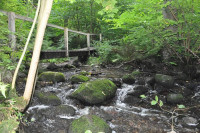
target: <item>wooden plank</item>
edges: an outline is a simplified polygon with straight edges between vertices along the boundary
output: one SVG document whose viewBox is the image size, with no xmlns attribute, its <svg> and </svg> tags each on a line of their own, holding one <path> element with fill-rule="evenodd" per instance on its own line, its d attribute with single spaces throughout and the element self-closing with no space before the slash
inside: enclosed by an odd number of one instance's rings
<svg viewBox="0 0 200 133">
<path fill-rule="evenodd" d="M 69 42 L 68 37 L 69 37 L 68 34 L 68 28 L 65 28 L 64 31 L 64 38 L 66 51 L 66 55 L 68 58 L 69 54 L 68 43 Z"/>
<path fill-rule="evenodd" d="M 15 52 L 16 48 L 16 43 L 15 28 L 15 13 L 13 12 L 9 12 L 8 15 L 8 28 L 10 32 L 9 35 L 9 44 L 13 51 L 14 50 Z"/>
<path fill-rule="evenodd" d="M 7 16 L 8 14 L 8 12 L 1 10 L 0 11 L 0 12 Z"/>
<path fill-rule="evenodd" d="M 87 34 L 87 46 L 89 52 L 90 50 L 90 34 Z"/>
</svg>

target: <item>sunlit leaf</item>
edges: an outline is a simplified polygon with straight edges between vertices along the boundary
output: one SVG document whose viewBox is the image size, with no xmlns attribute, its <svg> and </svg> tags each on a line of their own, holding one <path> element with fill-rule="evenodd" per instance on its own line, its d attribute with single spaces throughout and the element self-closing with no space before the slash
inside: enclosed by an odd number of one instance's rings
<svg viewBox="0 0 200 133">
<path fill-rule="evenodd" d="M 153 100 L 151 101 L 151 105 L 156 105 L 157 103 L 157 101 Z"/>
<path fill-rule="evenodd" d="M 162 107 L 163 105 L 163 101 L 161 99 L 159 102 L 159 106 Z"/>
<path fill-rule="evenodd" d="M 140 95 L 141 98 L 144 99 L 147 97 L 144 95 Z"/>
<path fill-rule="evenodd" d="M 177 105 L 179 109 L 184 109 L 186 107 L 183 105 Z"/>
</svg>

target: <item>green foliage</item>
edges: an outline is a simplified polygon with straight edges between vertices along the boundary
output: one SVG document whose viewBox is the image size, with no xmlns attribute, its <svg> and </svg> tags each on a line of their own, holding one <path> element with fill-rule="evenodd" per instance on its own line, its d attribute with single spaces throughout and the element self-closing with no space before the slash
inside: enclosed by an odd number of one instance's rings
<svg viewBox="0 0 200 133">
<path fill-rule="evenodd" d="M 94 45 L 98 52 L 99 56 L 99 61 L 105 63 L 115 63 L 120 61 L 120 57 L 119 56 L 114 50 L 114 46 L 112 45 L 113 41 L 105 41 L 103 42 L 96 42 L 96 44 L 94 44 Z"/>
<path fill-rule="evenodd" d="M 91 130 L 86 130 L 85 133 L 92 133 Z"/>
<path fill-rule="evenodd" d="M 151 105 L 155 105 L 158 104 L 161 108 L 163 105 L 163 104 L 162 100 L 159 100 L 157 95 L 156 97 L 155 95 L 155 99 L 151 101 Z"/>
<path fill-rule="evenodd" d="M 183 105 L 177 105 L 179 109 L 184 109 L 186 107 Z"/>
<path fill-rule="evenodd" d="M 6 98 L 7 97 L 6 94 L 7 90 L 8 92 L 8 87 L 10 87 L 10 85 L 6 84 L 5 84 L 2 82 L 0 82 L 0 91 L 2 95 Z"/>
<path fill-rule="evenodd" d="M 141 98 L 144 99 L 147 97 L 144 95 L 140 95 Z"/>
</svg>

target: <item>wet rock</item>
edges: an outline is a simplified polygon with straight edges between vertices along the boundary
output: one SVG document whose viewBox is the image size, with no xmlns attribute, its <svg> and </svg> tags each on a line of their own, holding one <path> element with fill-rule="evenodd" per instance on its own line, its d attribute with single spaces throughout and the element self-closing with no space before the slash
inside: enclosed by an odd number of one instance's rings
<svg viewBox="0 0 200 133">
<path fill-rule="evenodd" d="M 72 61 L 72 65 L 76 67 L 80 67 L 82 65 L 80 61 L 77 59 L 76 59 Z"/>
<path fill-rule="evenodd" d="M 155 84 L 155 86 L 154 87 L 157 93 L 160 94 L 168 91 L 169 90 L 165 87 L 159 84 Z"/>
<path fill-rule="evenodd" d="M 69 69 L 77 68 L 73 65 L 67 64 L 64 66 L 64 68 Z"/>
<path fill-rule="evenodd" d="M 186 116 L 187 117 L 183 117 L 182 120 L 182 124 L 187 127 L 192 127 L 193 128 L 197 126 L 199 124 L 197 119 L 192 117 Z"/>
<path fill-rule="evenodd" d="M 41 111 L 41 114 L 47 117 L 48 118 L 52 118 L 52 120 L 55 116 L 64 115 L 71 116 L 75 115 L 75 109 L 73 107 L 66 105 L 58 105 L 60 106 L 56 106 L 45 109 Z"/>
<path fill-rule="evenodd" d="M 145 80 L 146 83 L 152 86 L 155 84 L 155 78 L 153 77 L 146 77 Z"/>
<path fill-rule="evenodd" d="M 140 97 L 140 95 L 145 94 L 147 91 L 148 93 L 148 88 L 145 86 L 141 85 L 138 85 L 134 86 L 133 90 L 129 91 L 128 94 L 128 95 L 132 95 L 135 96 Z"/>
<path fill-rule="evenodd" d="M 131 84 L 135 83 L 135 77 L 131 74 L 126 74 L 128 75 L 124 75 L 122 78 L 122 81 L 127 84 Z"/>
<path fill-rule="evenodd" d="M 172 94 L 168 94 L 167 97 L 167 101 L 168 103 L 177 104 L 183 102 L 184 98 L 182 94 L 178 94 L 170 93 Z"/>
<path fill-rule="evenodd" d="M 107 79 L 96 79 L 98 80 L 91 81 L 81 84 L 77 90 L 72 93 L 70 97 L 77 99 L 85 103 L 90 104 L 96 104 L 101 103 L 107 100 L 108 99 L 113 98 L 117 89 L 116 85 L 111 81 Z"/>
<path fill-rule="evenodd" d="M 49 105 L 56 106 L 61 104 L 61 100 L 53 93 L 47 92 L 38 92 L 35 94 L 37 98 L 38 98 L 40 103 Z"/>
<path fill-rule="evenodd" d="M 133 106 L 141 102 L 141 98 L 136 97 L 134 96 L 129 95 L 125 97 L 124 102 L 128 104 Z"/>
<path fill-rule="evenodd" d="M 135 82 L 135 84 L 140 85 L 145 85 L 145 79 L 143 78 L 138 78 Z"/>
<path fill-rule="evenodd" d="M 78 119 L 73 121 L 70 126 L 68 132 L 71 133 L 83 133 L 88 130 L 89 130 L 94 133 L 101 132 L 108 133 L 112 133 L 112 130 L 111 129 L 105 121 L 97 116 L 93 115 L 85 115 L 87 116 L 83 116 Z"/>
<path fill-rule="evenodd" d="M 165 87 L 168 87 L 169 88 L 174 86 L 174 78 L 171 76 L 161 74 L 157 74 L 156 73 L 155 78 L 156 83 L 157 83 Z"/>
<path fill-rule="evenodd" d="M 122 84 L 122 80 L 119 78 L 108 78 L 114 83 L 115 83 L 116 86 L 120 88 Z"/>
<path fill-rule="evenodd" d="M 71 80 L 72 83 L 75 83 L 86 82 L 90 80 L 90 78 L 86 76 L 80 75 L 73 75 L 70 80 Z"/>
<path fill-rule="evenodd" d="M 65 81 L 65 77 L 63 73 L 59 72 L 54 72 L 48 71 L 50 72 L 44 72 L 40 74 L 38 79 L 39 81 L 52 82 L 64 82 Z"/>
<path fill-rule="evenodd" d="M 59 68 L 59 66 L 58 66 L 54 63 L 50 63 L 47 67 L 47 69 L 53 71 L 51 70 L 55 70 Z"/>
</svg>

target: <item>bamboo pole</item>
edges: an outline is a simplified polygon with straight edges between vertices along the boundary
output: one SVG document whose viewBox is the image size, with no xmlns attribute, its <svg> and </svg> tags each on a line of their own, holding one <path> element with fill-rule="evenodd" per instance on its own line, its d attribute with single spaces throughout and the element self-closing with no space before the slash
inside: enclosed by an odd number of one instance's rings
<svg viewBox="0 0 200 133">
<path fill-rule="evenodd" d="M 26 52 L 30 39 L 35 26 L 37 19 L 40 7 L 40 2 L 41 4 L 40 0 L 38 0 L 38 5 L 35 16 L 32 26 L 27 39 L 23 52 L 17 66 L 15 70 L 15 71 L 12 82 L 12 87 L 10 88 L 14 89 L 15 88 L 15 84 L 18 72 L 21 64 L 24 56 Z"/>
<path fill-rule="evenodd" d="M 69 50 L 68 46 L 69 40 L 68 32 L 68 28 L 64 28 L 64 38 L 66 51 L 66 56 L 69 57 Z"/>
<path fill-rule="evenodd" d="M 39 20 L 37 30 L 35 42 L 33 53 L 33 54 L 30 67 L 26 84 L 25 89 L 24 96 L 23 94 L 24 99 L 27 103 L 28 104 L 30 100 L 32 93 L 34 85 L 35 77 L 39 61 L 40 53 L 42 45 L 44 35 L 46 27 L 51 10 L 53 2 L 53 0 L 42 0 L 41 3 L 41 9 L 39 15 Z"/>
</svg>

